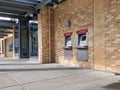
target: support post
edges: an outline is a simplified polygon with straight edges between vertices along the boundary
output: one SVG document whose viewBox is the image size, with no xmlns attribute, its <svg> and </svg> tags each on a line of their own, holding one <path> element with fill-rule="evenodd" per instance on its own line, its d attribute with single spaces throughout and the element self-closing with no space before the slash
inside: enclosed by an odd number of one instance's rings
<svg viewBox="0 0 120 90">
<path fill-rule="evenodd" d="M 21 18 L 19 21 L 19 57 L 22 58 L 29 58 L 29 20 L 26 18 Z"/>
</svg>

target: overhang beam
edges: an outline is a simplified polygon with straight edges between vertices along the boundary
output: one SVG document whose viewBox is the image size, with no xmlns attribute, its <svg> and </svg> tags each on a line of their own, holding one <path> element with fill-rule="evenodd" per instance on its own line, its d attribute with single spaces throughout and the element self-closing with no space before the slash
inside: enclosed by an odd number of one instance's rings
<svg viewBox="0 0 120 90">
<path fill-rule="evenodd" d="M 15 27 L 19 25 L 17 24 L 13 21 L 0 20 L 0 28 L 3 27 L 13 27 L 14 26 Z"/>
<path fill-rule="evenodd" d="M 0 13 L 0 17 L 4 17 L 15 18 L 21 18 L 25 16 L 20 15 L 10 14 Z"/>
<path fill-rule="evenodd" d="M 13 10 L 17 11 L 17 12 L 21 11 L 22 12 L 28 12 L 35 13 L 35 10 L 32 8 L 27 9 L 23 7 L 23 8 L 18 7 L 20 8 L 16 7 L 14 7 L 2 5 L 0 3 L 0 9 L 7 9 L 8 11 Z"/>
<path fill-rule="evenodd" d="M 21 3 L 33 5 L 39 3 L 34 0 L 16 0 L 16 1 L 16 2 Z M 9 0 L 9 1 L 14 2 L 15 0 Z"/>
<path fill-rule="evenodd" d="M 34 7 L 34 5 L 24 3 L 18 2 L 14 0 L 15 1 L 5 0 L 0 0 L 0 3 L 7 4 L 9 5 L 10 3 L 10 5 L 19 6 L 17 5 L 21 6 L 30 7 Z"/>
<path fill-rule="evenodd" d="M 21 15 L 25 13 L 23 12 L 18 12 L 17 10 L 13 10 L 3 9 L 0 8 L 0 12 L 4 13 L 2 12 L 10 14 L 16 14 Z"/>
<path fill-rule="evenodd" d="M 35 10 L 41 9 L 42 7 L 46 5 L 53 0 L 43 0 L 42 2 L 41 0 L 41 4 L 40 2 L 36 7 L 35 5 Z"/>
</svg>

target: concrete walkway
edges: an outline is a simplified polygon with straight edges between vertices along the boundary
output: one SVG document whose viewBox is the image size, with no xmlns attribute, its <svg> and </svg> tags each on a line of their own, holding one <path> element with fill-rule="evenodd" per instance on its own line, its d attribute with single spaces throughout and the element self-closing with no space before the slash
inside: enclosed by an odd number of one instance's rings
<svg viewBox="0 0 120 90">
<path fill-rule="evenodd" d="M 54 64 L 42 64 L 42 65 L 35 63 L 31 63 L 25 60 L 13 60 L 1 59 L 0 62 L 0 90 L 120 90 L 120 76 L 112 73 L 105 72 L 92 70 L 69 66 L 68 65 Z"/>
</svg>

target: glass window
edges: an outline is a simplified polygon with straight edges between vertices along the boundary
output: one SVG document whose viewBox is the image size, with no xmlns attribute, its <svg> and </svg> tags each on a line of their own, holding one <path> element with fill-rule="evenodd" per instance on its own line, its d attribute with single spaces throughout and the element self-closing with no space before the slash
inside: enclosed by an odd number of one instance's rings
<svg viewBox="0 0 120 90">
<path fill-rule="evenodd" d="M 86 36 L 83 36 L 81 40 L 84 41 L 86 40 Z"/>
<path fill-rule="evenodd" d="M 79 45 L 87 43 L 87 36 L 84 34 L 80 35 L 79 34 L 78 39 L 79 40 L 78 45 Z"/>
<path fill-rule="evenodd" d="M 71 36 L 67 36 L 66 38 L 66 42 L 65 40 L 66 43 L 66 46 L 72 46 L 72 43 Z"/>
</svg>

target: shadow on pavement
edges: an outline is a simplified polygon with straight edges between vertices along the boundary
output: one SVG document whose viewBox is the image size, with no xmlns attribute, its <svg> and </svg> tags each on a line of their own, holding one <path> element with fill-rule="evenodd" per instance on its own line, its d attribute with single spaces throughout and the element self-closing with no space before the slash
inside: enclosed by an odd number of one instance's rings
<svg viewBox="0 0 120 90">
<path fill-rule="evenodd" d="M 120 90 L 120 81 L 116 82 L 115 82 L 105 86 L 102 87 L 109 90 Z"/>
<path fill-rule="evenodd" d="M 6 64 L 0 64 L 0 66 L 6 66 L 19 65 L 42 65 L 38 63 L 25 63 L 27 64 L 23 63 L 24 64 L 20 63 L 16 64 L 17 63 L 13 64 L 15 63 L 10 63 Z"/>
<path fill-rule="evenodd" d="M 30 68 L 20 69 L 22 68 L 18 69 L 20 68 L 16 69 L 0 69 L 0 73 L 2 71 L 7 71 L 5 72 L 10 71 L 14 71 L 18 72 L 23 71 L 48 71 L 61 70 L 85 70 L 85 68 L 80 67 L 82 68 L 70 67 L 69 68 L 67 67 L 65 68 Z"/>
</svg>

